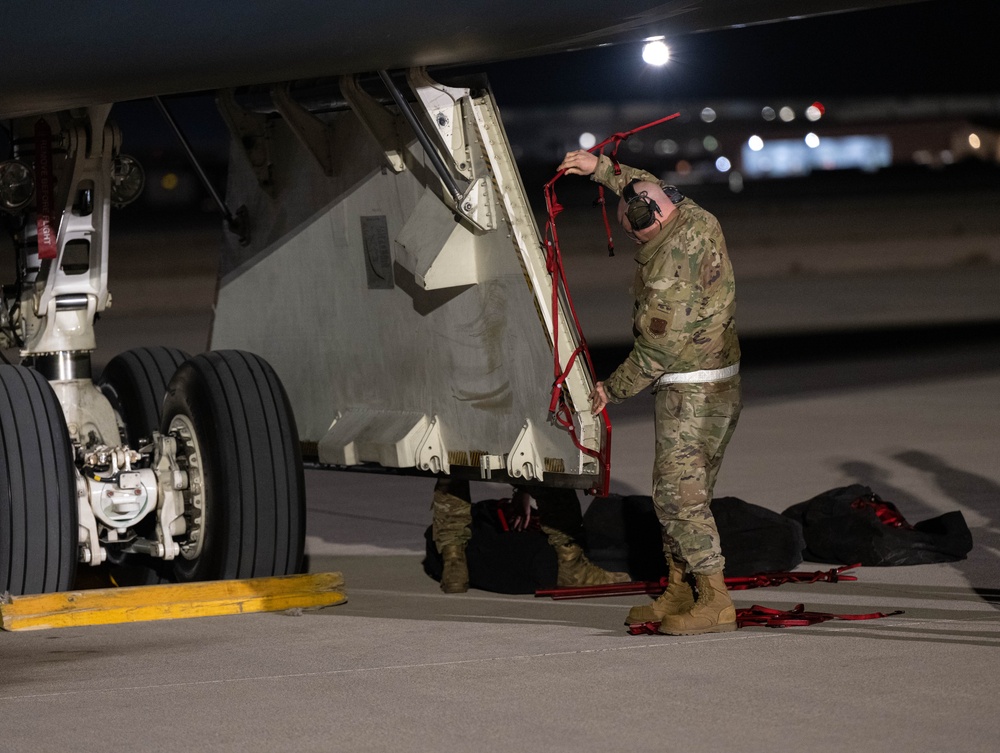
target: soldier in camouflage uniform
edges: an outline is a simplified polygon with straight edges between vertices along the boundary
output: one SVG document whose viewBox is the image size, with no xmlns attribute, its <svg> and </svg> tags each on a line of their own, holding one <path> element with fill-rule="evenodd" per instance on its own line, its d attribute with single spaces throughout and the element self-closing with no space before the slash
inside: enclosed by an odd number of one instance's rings
<svg viewBox="0 0 1000 753">
<path fill-rule="evenodd" d="M 514 494 L 528 501 L 523 495 L 529 495 L 536 500 L 540 524 L 557 556 L 557 585 L 561 587 L 592 585 L 625 582 L 630 579 L 627 573 L 605 571 L 588 560 L 580 543 L 583 539 L 583 521 L 579 501 L 573 489 L 538 488 L 518 490 Z M 460 593 L 469 590 L 469 576 L 465 554 L 466 546 L 471 536 L 471 501 L 469 481 L 460 479 L 442 478 L 436 483 L 432 504 L 433 517 L 432 536 L 443 560 L 441 588 L 445 593 Z"/>
<path fill-rule="evenodd" d="M 652 174 L 612 162 L 609 158 L 580 151 L 567 154 L 560 168 L 571 174 L 587 175 L 622 196 L 617 215 L 627 234 L 638 244 L 633 328 L 636 342 L 629 356 L 605 382 L 598 382 L 591 396 L 593 411 L 600 412 L 608 402 L 618 403 L 655 383 L 655 424 L 656 450 L 653 474 L 653 499 L 663 533 L 664 551 L 669 567 L 669 586 L 656 602 L 631 609 L 626 623 L 660 622 L 660 633 L 693 634 L 736 630 L 736 614 L 724 583 L 719 534 L 709 506 L 717 473 L 742 408 L 738 369 L 740 350 L 734 322 L 735 304 L 734 276 L 718 219 L 670 186 L 663 186 Z"/>
</svg>

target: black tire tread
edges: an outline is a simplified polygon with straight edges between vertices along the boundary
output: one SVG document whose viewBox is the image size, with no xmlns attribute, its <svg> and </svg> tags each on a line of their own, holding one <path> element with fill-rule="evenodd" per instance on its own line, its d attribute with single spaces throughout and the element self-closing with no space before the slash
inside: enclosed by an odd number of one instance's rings
<svg viewBox="0 0 1000 753">
<path fill-rule="evenodd" d="M 213 490 L 225 510 L 213 505 L 213 512 L 224 517 L 224 526 L 206 534 L 206 547 L 213 550 L 208 556 L 216 561 L 207 568 L 195 567 L 196 579 L 261 577 L 294 573 L 301 567 L 305 527 L 304 480 L 294 417 L 286 395 L 274 370 L 260 356 L 233 350 L 205 353 L 186 362 L 171 381 L 165 406 L 163 430 L 178 411 L 187 412 L 197 429 L 207 471 L 210 466 L 221 476 Z"/>
<path fill-rule="evenodd" d="M 14 594 L 44 593 L 70 589 L 75 575 L 77 556 L 77 534 L 76 484 L 72 452 L 64 415 L 53 390 L 41 375 L 24 366 L 0 366 L 0 520 L 0 588 Z"/>
</svg>

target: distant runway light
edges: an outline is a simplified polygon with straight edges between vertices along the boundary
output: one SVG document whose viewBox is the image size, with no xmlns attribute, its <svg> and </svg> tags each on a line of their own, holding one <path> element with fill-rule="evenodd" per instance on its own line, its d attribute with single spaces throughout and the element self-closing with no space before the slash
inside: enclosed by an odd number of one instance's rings
<svg viewBox="0 0 1000 753">
<path fill-rule="evenodd" d="M 711 123 L 715 121 L 717 116 L 716 111 L 710 107 L 706 107 L 701 111 L 700 116 L 703 122 L 707 123 Z"/>
<path fill-rule="evenodd" d="M 779 110 L 779 116 L 782 121 L 787 122 L 792 122 L 795 118 L 795 114 L 791 107 L 785 106 Z"/>
<path fill-rule="evenodd" d="M 584 132 L 579 137 L 579 144 L 582 149 L 591 149 L 596 143 L 596 136 L 589 132 Z"/>
<path fill-rule="evenodd" d="M 171 191 L 177 188 L 179 184 L 179 178 L 175 173 L 169 172 L 162 176 L 160 183 L 161 187 L 167 191 Z"/>
<path fill-rule="evenodd" d="M 718 171 L 724 173 L 730 170 L 732 166 L 730 160 L 725 157 L 718 157 L 715 163 L 715 166 Z"/>
<path fill-rule="evenodd" d="M 662 156 L 675 154 L 678 150 L 678 146 L 676 142 L 670 139 L 663 139 L 655 142 L 654 147 L 654 152 L 658 155 Z"/>
<path fill-rule="evenodd" d="M 772 121 L 776 118 L 776 113 L 774 109 L 770 106 L 766 106 L 762 108 L 761 113 L 762 118 L 767 121 Z"/>
<path fill-rule="evenodd" d="M 811 132 L 806 135 L 805 140 L 806 145 L 812 148 L 817 148 L 820 144 L 820 138 L 814 133 Z"/>
<path fill-rule="evenodd" d="M 975 149 L 979 149 L 981 146 L 981 141 L 979 136 L 975 133 L 970 133 L 968 138 L 968 142 L 971 148 Z"/>
<path fill-rule="evenodd" d="M 822 117 L 823 113 L 822 110 L 814 104 L 808 107 L 805 112 L 805 115 L 808 120 L 812 122 L 818 121 Z"/>
<path fill-rule="evenodd" d="M 712 152 L 718 149 L 719 144 L 717 139 L 713 136 L 709 135 L 709 136 L 704 137 L 702 143 L 706 151 Z"/>
<path fill-rule="evenodd" d="M 646 43 L 643 48 L 642 53 L 643 60 L 648 64 L 654 66 L 664 66 L 670 59 L 670 51 L 668 46 L 660 39 L 655 39 Z"/>
<path fill-rule="evenodd" d="M 749 148 L 753 151 L 757 152 L 762 150 L 764 145 L 763 139 L 756 135 L 754 135 L 749 138 L 748 143 Z"/>
</svg>

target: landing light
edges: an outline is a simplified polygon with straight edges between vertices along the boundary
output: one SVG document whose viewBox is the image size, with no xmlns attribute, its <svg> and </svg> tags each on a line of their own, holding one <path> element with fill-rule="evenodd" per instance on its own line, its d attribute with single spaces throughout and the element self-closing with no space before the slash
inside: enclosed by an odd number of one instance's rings
<svg viewBox="0 0 1000 753">
<path fill-rule="evenodd" d="M 112 167 L 111 200 L 114 207 L 122 207 L 134 201 L 141 193 L 144 187 L 145 179 L 144 172 L 139 162 L 130 156 L 122 155 L 114 159 Z"/>
<path fill-rule="evenodd" d="M 648 64 L 654 66 L 664 66 L 670 59 L 670 51 L 667 45 L 661 39 L 657 39 L 646 43 L 643 48 L 642 55 L 644 61 Z"/>
<path fill-rule="evenodd" d="M 18 160 L 10 160 L 0 163 L 0 208 L 10 212 L 17 211 L 29 203 L 34 193 L 34 180 L 31 168 Z"/>
</svg>

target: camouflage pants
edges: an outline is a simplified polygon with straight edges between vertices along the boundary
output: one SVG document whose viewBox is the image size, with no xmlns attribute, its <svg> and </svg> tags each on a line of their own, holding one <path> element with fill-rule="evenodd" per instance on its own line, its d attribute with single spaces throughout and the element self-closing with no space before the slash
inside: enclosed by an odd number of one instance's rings
<svg viewBox="0 0 1000 753">
<path fill-rule="evenodd" d="M 713 383 L 669 385 L 658 390 L 655 396 L 655 423 L 656 451 L 653 474 L 653 500 L 662 529 L 665 555 L 671 555 L 687 564 L 688 571 L 703 574 L 722 572 L 724 564 L 718 531 L 710 506 L 716 477 L 726 449 L 737 423 L 742 406 L 741 401 L 740 378 L 736 377 Z"/>
<path fill-rule="evenodd" d="M 445 477 L 438 480 L 435 487 L 432 503 L 433 520 L 432 535 L 439 552 L 444 546 L 453 544 L 465 546 L 471 537 L 471 501 L 469 481 Z M 580 504 L 575 490 L 538 487 L 525 488 L 536 501 L 541 527 L 553 547 L 583 541 L 583 522 Z"/>
</svg>

